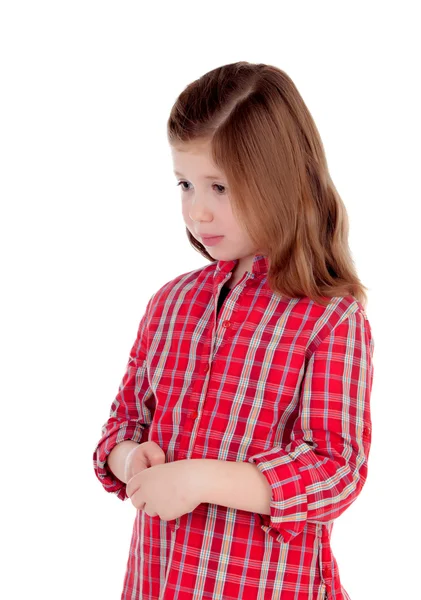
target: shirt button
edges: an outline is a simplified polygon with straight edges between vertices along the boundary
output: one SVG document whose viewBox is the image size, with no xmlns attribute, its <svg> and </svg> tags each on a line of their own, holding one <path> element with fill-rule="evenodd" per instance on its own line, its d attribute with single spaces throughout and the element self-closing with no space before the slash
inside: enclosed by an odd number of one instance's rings
<svg viewBox="0 0 421 600">
<path fill-rule="evenodd" d="M 190 413 L 190 418 L 192 419 L 196 419 L 198 415 L 197 411 L 194 411 Z"/>
<path fill-rule="evenodd" d="M 231 322 L 229 321 L 224 321 L 223 323 L 223 327 L 227 328 L 231 326 Z"/>
<path fill-rule="evenodd" d="M 204 367 L 204 371 L 205 373 L 209 370 L 209 366 L 207 363 Z"/>
<path fill-rule="evenodd" d="M 363 435 L 365 438 L 369 438 L 370 436 L 370 430 L 371 430 L 370 426 L 365 426 L 363 430 Z"/>
</svg>

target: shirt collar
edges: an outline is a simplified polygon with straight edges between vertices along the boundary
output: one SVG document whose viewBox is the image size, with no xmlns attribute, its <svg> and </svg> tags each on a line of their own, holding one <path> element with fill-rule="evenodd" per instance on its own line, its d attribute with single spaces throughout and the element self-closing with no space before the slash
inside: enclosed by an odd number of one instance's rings
<svg viewBox="0 0 421 600">
<path fill-rule="evenodd" d="M 256 254 L 254 257 L 252 267 L 252 273 L 254 277 L 265 275 L 268 273 L 270 262 L 268 257 L 264 255 Z M 237 258 L 233 260 L 225 261 L 221 260 L 217 261 L 216 266 L 216 273 L 224 275 L 232 271 L 239 261 Z"/>
</svg>

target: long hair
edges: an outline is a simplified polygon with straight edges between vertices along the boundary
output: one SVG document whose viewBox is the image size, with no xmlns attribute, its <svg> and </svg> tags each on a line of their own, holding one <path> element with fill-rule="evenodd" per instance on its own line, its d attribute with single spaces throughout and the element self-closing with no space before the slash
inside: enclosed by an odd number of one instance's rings
<svg viewBox="0 0 421 600">
<path fill-rule="evenodd" d="M 174 102 L 167 124 L 168 144 L 180 149 L 209 142 L 213 163 L 225 173 L 230 190 L 230 197 L 233 213 L 263 255 L 269 258 L 268 284 L 273 292 L 292 298 L 305 296 L 326 307 L 331 297 L 351 295 L 365 307 L 367 302 L 366 288 L 358 277 L 348 244 L 349 223 L 346 209 L 330 177 L 322 142 L 314 121 L 294 83 L 285 72 L 274 66 L 241 61 L 213 69 L 188 85 Z M 187 236 L 192 246 L 209 261 L 216 261 L 186 227 Z"/>
</svg>

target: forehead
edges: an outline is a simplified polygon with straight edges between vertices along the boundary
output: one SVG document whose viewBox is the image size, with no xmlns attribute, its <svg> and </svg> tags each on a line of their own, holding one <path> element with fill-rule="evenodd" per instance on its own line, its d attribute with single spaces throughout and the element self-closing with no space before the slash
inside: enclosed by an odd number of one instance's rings
<svg viewBox="0 0 421 600">
<path fill-rule="evenodd" d="M 184 176 L 193 175 L 201 177 L 205 179 L 214 179 L 223 175 L 223 171 L 219 169 L 213 162 L 207 147 L 203 145 L 199 147 L 185 147 L 179 148 L 171 147 L 174 169 L 174 174 L 178 176 Z"/>
</svg>

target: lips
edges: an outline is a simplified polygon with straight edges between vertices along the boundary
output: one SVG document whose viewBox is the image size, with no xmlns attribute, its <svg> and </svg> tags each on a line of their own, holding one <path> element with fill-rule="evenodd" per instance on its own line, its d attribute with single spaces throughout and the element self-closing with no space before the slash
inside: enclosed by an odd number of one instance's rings
<svg viewBox="0 0 421 600">
<path fill-rule="evenodd" d="M 211 237 L 202 237 L 202 243 L 206 246 L 214 246 L 220 243 L 224 236 L 213 236 Z"/>
</svg>

